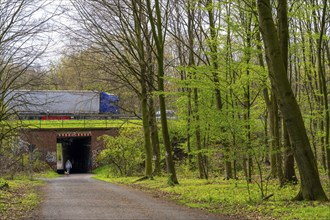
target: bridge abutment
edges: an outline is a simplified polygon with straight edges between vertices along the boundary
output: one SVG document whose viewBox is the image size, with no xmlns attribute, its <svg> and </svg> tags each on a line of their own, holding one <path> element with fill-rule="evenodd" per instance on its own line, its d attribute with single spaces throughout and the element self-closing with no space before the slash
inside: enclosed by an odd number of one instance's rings
<svg viewBox="0 0 330 220">
<path fill-rule="evenodd" d="M 98 166 L 96 159 L 98 155 L 103 148 L 103 141 L 98 138 L 104 135 L 117 136 L 118 134 L 118 128 L 109 128 L 105 129 L 22 129 L 20 136 L 24 141 L 35 146 L 40 154 L 42 160 L 49 164 L 52 169 L 59 172 L 63 172 L 66 160 L 70 160 L 73 164 L 72 171 L 78 173 L 86 173 L 91 171 Z"/>
</svg>

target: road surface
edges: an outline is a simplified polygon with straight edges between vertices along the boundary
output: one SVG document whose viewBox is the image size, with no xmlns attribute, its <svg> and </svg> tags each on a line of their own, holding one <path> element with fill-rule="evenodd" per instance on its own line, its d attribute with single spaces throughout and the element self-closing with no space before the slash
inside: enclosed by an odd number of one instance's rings
<svg viewBox="0 0 330 220">
<path fill-rule="evenodd" d="M 171 201 L 163 200 L 159 198 L 155 198 L 150 194 L 126 187 L 108 183 L 91 178 L 92 175 L 86 174 L 75 174 L 73 175 L 60 177 L 55 179 L 47 180 L 47 184 L 44 189 L 45 197 L 39 216 L 40 219 L 52 219 L 56 220 L 65 219 L 93 220 L 118 219 L 167 219 L 171 220 L 180 219 L 185 219 L 189 220 L 196 219 L 237 219 L 232 217 L 209 214 L 200 210 L 196 210 L 178 205 Z"/>
</svg>

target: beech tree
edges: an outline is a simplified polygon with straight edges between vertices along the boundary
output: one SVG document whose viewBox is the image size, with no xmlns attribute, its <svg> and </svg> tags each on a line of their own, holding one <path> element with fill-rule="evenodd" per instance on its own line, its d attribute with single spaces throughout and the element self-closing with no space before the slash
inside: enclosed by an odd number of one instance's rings
<svg viewBox="0 0 330 220">
<path fill-rule="evenodd" d="M 299 106 L 295 98 L 288 80 L 283 57 L 281 50 L 276 28 L 272 16 L 272 8 L 269 0 L 258 0 L 257 4 L 258 8 L 260 29 L 262 34 L 266 52 L 266 54 L 269 60 L 270 77 L 273 90 L 278 98 L 279 105 L 286 124 L 301 177 L 301 188 L 299 193 L 296 198 L 298 200 L 327 200 L 327 198 L 321 184 L 316 162 L 309 142 L 304 124 Z M 286 5 L 285 1 L 281 6 Z"/>
<path fill-rule="evenodd" d="M 157 76 L 159 97 L 159 101 L 161 117 L 161 122 L 163 138 L 165 149 L 165 155 L 167 170 L 169 174 L 169 184 L 178 184 L 175 167 L 173 160 L 172 151 L 170 143 L 170 139 L 169 135 L 166 111 L 166 105 L 164 91 L 165 93 L 164 86 L 165 64 L 164 52 L 165 52 L 164 48 L 166 36 L 166 24 L 168 19 L 169 7 L 169 1 L 161 1 L 157 0 L 152 4 L 150 0 L 146 0 L 146 4 L 148 19 L 150 23 L 153 39 L 155 42 L 155 48 L 154 52 L 157 62 Z M 164 14 L 166 16 L 161 16 Z"/>
</svg>

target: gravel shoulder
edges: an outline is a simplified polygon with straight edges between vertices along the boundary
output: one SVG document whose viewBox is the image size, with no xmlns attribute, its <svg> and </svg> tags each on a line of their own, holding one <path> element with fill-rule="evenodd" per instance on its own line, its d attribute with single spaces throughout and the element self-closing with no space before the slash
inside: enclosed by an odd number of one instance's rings
<svg viewBox="0 0 330 220">
<path fill-rule="evenodd" d="M 179 205 L 174 202 L 154 197 L 150 194 L 138 190 L 93 179 L 91 174 L 75 174 L 68 176 L 64 176 L 54 179 L 47 180 L 47 183 L 43 190 L 44 198 L 39 215 L 39 219 L 84 219 L 88 220 L 95 219 L 161 219 L 188 219 L 211 219 L 232 220 L 237 218 L 230 216 L 215 214 L 211 214 L 203 211 L 190 208 Z"/>
</svg>

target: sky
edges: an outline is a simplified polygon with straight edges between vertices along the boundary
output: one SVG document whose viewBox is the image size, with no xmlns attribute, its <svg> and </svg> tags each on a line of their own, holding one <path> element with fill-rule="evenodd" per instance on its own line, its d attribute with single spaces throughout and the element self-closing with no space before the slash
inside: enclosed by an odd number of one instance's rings
<svg viewBox="0 0 330 220">
<path fill-rule="evenodd" d="M 68 16 L 68 12 L 73 10 L 72 7 L 69 7 L 71 1 L 67 0 L 46 0 L 47 3 L 43 9 L 39 11 L 35 14 L 35 18 L 49 17 L 54 16 L 48 21 L 47 26 L 48 26 L 47 31 L 38 36 L 40 43 L 45 46 L 47 45 L 47 48 L 45 52 L 36 62 L 35 66 L 44 69 L 48 69 L 54 64 L 58 63 L 62 55 L 66 50 L 67 46 L 69 43 L 69 39 L 65 33 L 66 27 L 70 27 L 70 25 L 73 25 Z"/>
</svg>

